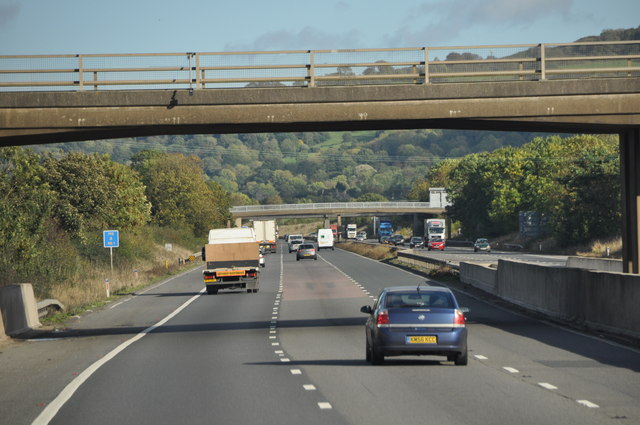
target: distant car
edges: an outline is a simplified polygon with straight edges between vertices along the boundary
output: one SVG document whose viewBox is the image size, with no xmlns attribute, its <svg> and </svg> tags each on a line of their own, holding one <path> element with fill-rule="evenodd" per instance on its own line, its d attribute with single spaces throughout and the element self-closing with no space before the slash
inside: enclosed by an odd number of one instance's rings
<svg viewBox="0 0 640 425">
<path fill-rule="evenodd" d="M 474 246 L 474 252 L 480 251 L 484 251 L 491 252 L 491 246 L 489 242 L 486 238 L 479 238 L 475 241 Z"/>
<path fill-rule="evenodd" d="M 367 235 L 366 232 L 362 231 L 359 231 L 356 236 L 356 240 L 361 241 L 365 240 L 367 239 Z"/>
<path fill-rule="evenodd" d="M 308 238 L 312 240 L 317 240 L 318 234 L 317 232 L 313 232 L 309 234 Z"/>
<path fill-rule="evenodd" d="M 308 258 L 312 259 L 317 260 L 317 252 L 315 244 L 304 243 L 299 245 L 296 255 L 296 260 L 298 261 L 301 259 Z"/>
<path fill-rule="evenodd" d="M 437 249 L 443 251 L 444 251 L 445 247 L 445 240 L 444 240 L 440 238 L 435 238 L 430 240 L 429 240 L 427 244 L 427 249 L 430 250 L 428 251 Z"/>
<path fill-rule="evenodd" d="M 415 236 L 411 238 L 409 242 L 409 247 L 412 248 L 420 248 L 424 247 L 424 242 L 422 238 L 418 236 Z"/>
<path fill-rule="evenodd" d="M 298 249 L 300 245 L 304 243 L 304 240 L 295 239 L 291 241 L 288 246 L 289 253 L 296 252 Z"/>
<path fill-rule="evenodd" d="M 452 361 L 457 365 L 468 365 L 467 331 L 465 314 L 469 312 L 468 308 L 460 307 L 453 293 L 447 288 L 442 287 L 416 286 L 387 287 L 382 290 L 372 307 L 368 305 L 362 307 L 360 311 L 369 315 L 365 325 L 366 339 L 366 360 L 374 364 L 383 364 L 385 356 L 418 355 L 427 355 L 446 356 L 448 361 Z"/>
<path fill-rule="evenodd" d="M 265 267 L 266 265 L 264 254 L 264 252 L 265 252 L 263 248 L 260 248 L 259 260 L 259 264 L 261 267 Z"/>
<path fill-rule="evenodd" d="M 392 243 L 391 236 L 385 235 L 380 237 L 379 242 L 383 244 L 390 244 Z"/>
<path fill-rule="evenodd" d="M 397 234 L 392 236 L 391 240 L 394 245 L 400 245 L 404 246 L 404 243 L 405 241 L 403 236 L 399 234 Z"/>
</svg>

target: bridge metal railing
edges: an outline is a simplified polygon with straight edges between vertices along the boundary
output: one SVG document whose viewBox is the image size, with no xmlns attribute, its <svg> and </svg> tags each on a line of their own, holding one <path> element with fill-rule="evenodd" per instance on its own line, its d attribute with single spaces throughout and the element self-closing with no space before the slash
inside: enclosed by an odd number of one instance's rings
<svg viewBox="0 0 640 425">
<path fill-rule="evenodd" d="M 247 52 L 114 54 L 30 55 L 0 55 L 0 91 L 61 91 L 151 89 L 174 89 L 201 90 L 211 88 L 308 87 L 389 84 L 431 84 L 456 82 L 512 81 L 588 78 L 640 77 L 640 40 L 622 41 L 475 46 L 326 50 L 268 51 Z"/>
<path fill-rule="evenodd" d="M 395 209 L 428 209 L 433 207 L 430 202 L 424 202 L 398 201 L 400 202 L 352 202 L 320 203 L 286 204 L 235 206 L 229 209 L 231 213 L 249 213 L 277 211 L 298 211 L 321 210 L 356 210 Z M 441 208 L 440 203 L 436 207 Z"/>
</svg>

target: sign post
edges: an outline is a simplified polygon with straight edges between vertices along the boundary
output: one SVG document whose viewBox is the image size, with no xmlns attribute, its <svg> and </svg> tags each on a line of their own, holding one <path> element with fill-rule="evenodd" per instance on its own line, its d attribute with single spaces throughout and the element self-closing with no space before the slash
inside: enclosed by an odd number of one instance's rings
<svg viewBox="0 0 640 425">
<path fill-rule="evenodd" d="M 110 268 L 111 270 L 110 277 L 112 280 L 113 272 L 113 248 L 119 247 L 119 230 L 104 230 L 103 233 L 103 246 L 110 249 Z M 106 283 L 106 287 L 107 297 L 110 297 L 109 281 L 107 278 Z"/>
</svg>

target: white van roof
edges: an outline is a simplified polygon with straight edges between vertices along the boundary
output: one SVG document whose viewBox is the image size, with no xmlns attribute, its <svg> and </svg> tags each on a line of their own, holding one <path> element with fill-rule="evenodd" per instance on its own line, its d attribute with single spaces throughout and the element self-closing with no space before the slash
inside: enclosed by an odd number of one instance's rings
<svg viewBox="0 0 640 425">
<path fill-rule="evenodd" d="M 217 244 L 241 242 L 255 242 L 256 240 L 255 232 L 253 228 L 222 228 L 218 229 L 212 229 L 209 231 L 208 244 Z"/>
</svg>

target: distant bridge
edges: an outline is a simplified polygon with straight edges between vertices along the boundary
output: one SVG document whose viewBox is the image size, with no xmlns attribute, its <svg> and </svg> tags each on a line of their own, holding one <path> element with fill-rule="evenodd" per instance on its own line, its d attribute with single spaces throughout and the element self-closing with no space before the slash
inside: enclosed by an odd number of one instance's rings
<svg viewBox="0 0 640 425">
<path fill-rule="evenodd" d="M 399 215 L 416 213 L 441 214 L 445 212 L 445 208 L 441 203 L 417 202 L 400 201 L 402 202 L 349 202 L 327 203 L 286 204 L 237 206 L 229 209 L 234 219 L 266 219 L 312 217 L 343 217 L 366 216 Z"/>
</svg>

